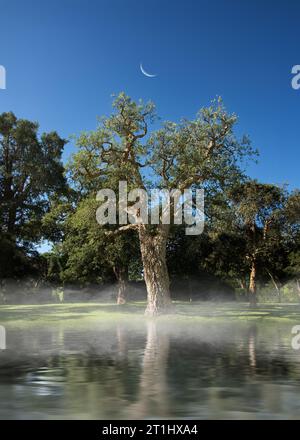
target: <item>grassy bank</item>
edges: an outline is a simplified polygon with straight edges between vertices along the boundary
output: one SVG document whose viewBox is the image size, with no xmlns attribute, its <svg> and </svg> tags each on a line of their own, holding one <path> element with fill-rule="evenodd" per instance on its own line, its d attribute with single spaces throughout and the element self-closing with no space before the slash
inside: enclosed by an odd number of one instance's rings
<svg viewBox="0 0 300 440">
<path fill-rule="evenodd" d="M 63 321 L 72 321 L 76 320 L 78 324 L 82 321 L 91 320 L 101 321 L 116 320 L 145 320 L 143 314 L 145 307 L 145 303 L 141 302 L 136 302 L 123 306 L 118 306 L 112 303 L 89 303 L 57 304 L 35 305 L 4 305 L 0 306 L 0 324 L 4 325 L 9 323 L 22 324 Z M 243 303 L 232 303 L 226 304 L 201 302 L 197 303 L 177 302 L 174 315 L 160 317 L 161 321 L 165 319 L 179 321 L 211 321 L 215 320 L 222 321 L 257 321 L 300 322 L 300 304 L 261 304 L 255 309 L 250 309 L 248 305 Z"/>
</svg>

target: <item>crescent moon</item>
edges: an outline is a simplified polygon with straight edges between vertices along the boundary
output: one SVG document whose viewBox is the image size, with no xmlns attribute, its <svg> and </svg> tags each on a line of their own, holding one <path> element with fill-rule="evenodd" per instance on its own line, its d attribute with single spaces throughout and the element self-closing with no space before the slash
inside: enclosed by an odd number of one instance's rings
<svg viewBox="0 0 300 440">
<path fill-rule="evenodd" d="M 143 67 L 141 62 L 140 64 L 140 69 L 143 74 L 148 77 L 155 77 L 158 75 L 154 74 L 151 74 L 146 72 Z"/>
</svg>

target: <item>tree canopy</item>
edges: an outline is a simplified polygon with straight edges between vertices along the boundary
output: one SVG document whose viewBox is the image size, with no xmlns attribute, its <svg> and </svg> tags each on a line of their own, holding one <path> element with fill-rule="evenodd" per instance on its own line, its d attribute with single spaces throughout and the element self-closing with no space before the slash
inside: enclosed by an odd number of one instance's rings
<svg viewBox="0 0 300 440">
<path fill-rule="evenodd" d="M 27 120 L 19 119 L 12 113 L 3 113 L 0 117 L 0 240 L 10 251 L 3 260 L 1 266 L 3 271 L 14 274 L 14 259 L 31 251 L 34 243 L 36 243 L 42 238 L 41 221 L 49 206 L 49 200 L 66 189 L 66 185 L 61 157 L 66 141 L 55 132 L 38 134 L 38 124 Z"/>
</svg>

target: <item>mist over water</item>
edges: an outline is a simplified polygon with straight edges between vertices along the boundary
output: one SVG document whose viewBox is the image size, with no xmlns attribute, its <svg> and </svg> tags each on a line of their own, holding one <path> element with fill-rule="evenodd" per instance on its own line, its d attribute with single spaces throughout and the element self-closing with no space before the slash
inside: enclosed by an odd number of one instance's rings
<svg viewBox="0 0 300 440">
<path fill-rule="evenodd" d="M 190 418 L 298 418 L 300 411 L 300 352 L 291 348 L 291 325 L 247 321 L 222 323 L 213 319 L 203 323 L 193 319 L 179 319 L 167 318 L 148 320 L 128 314 L 128 318 L 117 315 L 105 320 L 81 319 L 78 305 L 78 316 L 73 309 L 72 318 L 65 317 L 41 322 L 32 322 L 25 326 L 18 325 L 18 320 L 7 323 L 7 350 L 0 352 L 0 418 L 21 419 L 35 418 L 39 419 L 58 418 L 85 419 Z"/>
</svg>

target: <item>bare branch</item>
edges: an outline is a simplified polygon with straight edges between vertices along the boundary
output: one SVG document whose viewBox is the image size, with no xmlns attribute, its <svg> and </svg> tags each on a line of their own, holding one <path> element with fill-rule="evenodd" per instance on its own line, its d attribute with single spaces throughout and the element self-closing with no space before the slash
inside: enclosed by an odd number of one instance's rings
<svg viewBox="0 0 300 440">
<path fill-rule="evenodd" d="M 128 230 L 131 229 L 138 229 L 140 225 L 138 224 L 130 224 L 123 226 L 113 231 L 109 231 L 105 232 L 105 235 L 108 236 L 114 236 L 118 234 Z"/>
</svg>

